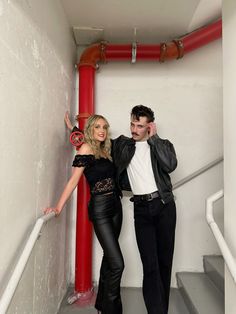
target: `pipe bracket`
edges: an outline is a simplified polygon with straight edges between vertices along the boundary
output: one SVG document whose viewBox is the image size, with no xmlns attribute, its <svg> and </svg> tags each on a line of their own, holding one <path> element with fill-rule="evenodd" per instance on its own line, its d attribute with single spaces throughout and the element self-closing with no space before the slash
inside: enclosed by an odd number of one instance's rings
<svg viewBox="0 0 236 314">
<path fill-rule="evenodd" d="M 132 64 L 136 63 L 137 48 L 137 43 L 135 42 L 133 43 L 132 44 L 132 57 L 131 62 Z"/>
<path fill-rule="evenodd" d="M 176 59 L 180 59 L 183 58 L 184 54 L 184 48 L 183 41 L 179 39 L 177 40 L 173 40 L 173 42 L 176 46 L 178 51 L 178 55 Z"/>
</svg>

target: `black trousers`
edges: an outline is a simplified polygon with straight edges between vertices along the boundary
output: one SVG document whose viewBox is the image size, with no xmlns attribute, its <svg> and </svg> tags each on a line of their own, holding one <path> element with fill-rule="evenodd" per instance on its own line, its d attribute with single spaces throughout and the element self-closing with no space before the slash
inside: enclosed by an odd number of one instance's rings
<svg viewBox="0 0 236 314">
<path fill-rule="evenodd" d="M 143 295 L 148 314 L 167 314 L 168 310 L 170 287 L 172 263 L 174 248 L 175 231 L 176 221 L 176 209 L 174 200 L 164 205 L 160 198 L 156 198 L 151 201 L 134 202 L 134 209 L 135 229 L 137 242 L 143 266 Z"/>
<path fill-rule="evenodd" d="M 103 250 L 103 257 L 101 266 L 97 297 L 95 305 L 95 308 L 105 314 L 122 314 L 122 306 L 120 292 L 120 283 L 124 267 L 124 263 L 118 240 L 122 223 L 122 212 L 121 203 L 119 197 L 114 195 L 104 196 L 99 195 L 97 198 L 93 199 L 92 206 L 90 205 L 90 211 L 94 215 L 92 220 L 95 232 L 99 242 Z M 107 213 L 102 216 L 101 213 Z"/>
</svg>

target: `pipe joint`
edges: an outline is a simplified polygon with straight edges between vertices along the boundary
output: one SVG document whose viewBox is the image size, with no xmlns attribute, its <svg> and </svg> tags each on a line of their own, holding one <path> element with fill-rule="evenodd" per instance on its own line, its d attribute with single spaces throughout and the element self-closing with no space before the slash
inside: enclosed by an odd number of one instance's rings
<svg viewBox="0 0 236 314">
<path fill-rule="evenodd" d="M 91 66 L 96 69 L 98 69 L 100 61 L 101 62 L 106 62 L 106 45 L 108 45 L 104 42 L 100 42 L 102 43 L 92 45 L 90 46 L 86 49 L 85 50 L 81 56 L 79 64 L 79 67 L 84 66 Z"/>
<path fill-rule="evenodd" d="M 160 46 L 160 56 L 159 60 L 161 64 L 167 60 L 174 59 L 179 59 L 183 57 L 184 53 L 184 45 L 182 40 L 180 39 L 176 40 L 172 40 L 174 41 L 166 43 L 161 43 Z"/>
</svg>

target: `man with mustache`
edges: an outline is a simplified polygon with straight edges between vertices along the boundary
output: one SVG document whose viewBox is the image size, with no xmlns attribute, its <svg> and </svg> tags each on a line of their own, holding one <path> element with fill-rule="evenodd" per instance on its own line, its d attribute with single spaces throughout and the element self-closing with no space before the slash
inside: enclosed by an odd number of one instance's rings
<svg viewBox="0 0 236 314">
<path fill-rule="evenodd" d="M 130 199 L 134 204 L 134 216 L 136 239 L 143 267 L 143 295 L 148 314 L 167 314 L 168 310 L 171 276 L 172 263 L 174 248 L 176 218 L 176 210 L 169 173 L 176 169 L 177 163 L 175 151 L 172 143 L 165 139 L 161 139 L 157 134 L 154 113 L 150 108 L 142 105 L 134 106 L 131 112 L 131 116 L 130 127 L 132 138 L 129 138 L 122 135 L 113 141 L 112 148 L 112 157 L 117 169 L 117 181 L 121 190 L 131 190 L 134 196 Z"/>
</svg>

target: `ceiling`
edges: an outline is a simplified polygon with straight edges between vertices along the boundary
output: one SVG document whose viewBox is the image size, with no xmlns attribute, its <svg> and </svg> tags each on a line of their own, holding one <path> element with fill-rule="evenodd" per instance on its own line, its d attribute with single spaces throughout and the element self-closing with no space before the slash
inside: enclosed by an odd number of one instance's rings
<svg viewBox="0 0 236 314">
<path fill-rule="evenodd" d="M 158 43 L 162 41 L 168 41 L 190 32 L 214 21 L 221 17 L 221 10 L 222 0 L 122 0 L 61 0 L 65 11 L 74 34 L 77 45 L 86 45 L 103 40 L 113 43 L 129 43 L 133 42 L 146 43 Z"/>
</svg>

